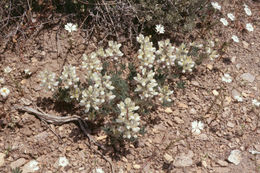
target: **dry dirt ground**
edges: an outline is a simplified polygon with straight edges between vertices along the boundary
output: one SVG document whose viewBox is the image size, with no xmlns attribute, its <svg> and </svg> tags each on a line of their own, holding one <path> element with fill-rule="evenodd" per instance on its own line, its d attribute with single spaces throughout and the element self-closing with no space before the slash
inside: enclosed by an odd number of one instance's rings
<svg viewBox="0 0 260 173">
<path fill-rule="evenodd" d="M 106 151 L 100 150 L 107 158 L 111 159 L 116 172 L 140 172 L 153 173 L 157 172 L 200 173 L 214 172 L 219 173 L 251 173 L 260 172 L 260 154 L 251 154 L 250 150 L 260 151 L 260 110 L 252 107 L 252 99 L 260 99 L 260 28 L 258 19 L 253 32 L 240 35 L 240 43 L 232 43 L 220 59 L 213 61 L 208 60 L 197 66 L 192 76 L 182 79 L 185 83 L 185 88 L 175 87 L 173 101 L 173 105 L 169 108 L 161 107 L 149 116 L 153 121 L 147 124 L 146 131 L 137 142 L 123 146 L 117 145 L 107 147 Z M 0 101 L 0 172 L 11 172 L 11 168 L 20 167 L 24 172 L 28 171 L 28 163 L 32 160 L 37 160 L 40 172 L 78 172 L 83 173 L 91 172 L 96 168 L 101 168 L 106 172 L 111 172 L 110 164 L 92 149 L 98 147 L 89 148 L 85 143 L 89 141 L 83 134 L 77 124 L 71 123 L 59 126 L 45 123 L 31 114 L 23 112 L 19 112 L 14 108 L 17 104 L 33 107 L 37 106 L 42 108 L 45 112 L 59 116 L 75 114 L 65 105 L 57 105 L 50 100 L 51 93 L 43 91 L 39 84 L 41 80 L 37 77 L 40 71 L 48 69 L 59 74 L 66 56 L 67 61 L 76 66 L 81 64 L 81 57 L 84 52 L 95 49 L 95 44 L 85 39 L 83 33 L 73 36 L 80 45 L 71 52 L 66 53 L 68 47 L 65 30 L 58 28 L 41 32 L 36 39 L 27 41 L 14 50 L 8 49 L 1 56 L 1 76 L 5 78 L 5 84 L 11 91 L 8 99 Z M 195 120 L 199 120 L 206 124 L 200 135 L 196 136 L 191 135 L 191 123 Z M 99 143 L 106 144 L 106 134 L 98 127 L 93 127 L 92 134 Z M 241 150 L 241 161 L 237 166 L 227 160 L 232 150 Z M 232 83 L 224 83 L 220 80 L 224 73 L 230 74 L 233 79 Z M 59 157 L 66 157 L 70 163 L 65 167 L 59 166 L 58 161 Z M 22 71 L 29 68 L 32 73 L 31 77 L 26 77 Z M 3 70 L 7 66 L 12 68 L 11 74 L 4 74 Z M 244 98 L 240 103 L 233 98 L 238 94 Z M 218 92 L 219 96 L 213 95 L 213 90 Z"/>
</svg>

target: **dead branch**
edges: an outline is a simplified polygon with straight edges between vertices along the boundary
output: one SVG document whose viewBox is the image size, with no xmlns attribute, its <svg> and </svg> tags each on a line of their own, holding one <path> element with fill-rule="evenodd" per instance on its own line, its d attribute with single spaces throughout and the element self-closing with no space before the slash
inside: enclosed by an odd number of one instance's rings
<svg viewBox="0 0 260 173">
<path fill-rule="evenodd" d="M 61 125 L 67 123 L 74 122 L 78 122 L 80 127 L 84 134 L 85 135 L 86 135 L 89 140 L 90 143 L 88 143 L 86 143 L 87 145 L 97 153 L 110 164 L 111 169 L 112 173 L 114 173 L 114 168 L 112 163 L 110 159 L 109 159 L 105 156 L 99 151 L 91 146 L 90 144 L 91 143 L 92 143 L 96 145 L 102 149 L 103 150 L 105 150 L 105 147 L 95 141 L 93 137 L 90 135 L 89 130 L 88 130 L 85 128 L 87 125 L 85 121 L 81 117 L 76 115 L 70 116 L 61 117 L 45 113 L 41 110 L 42 111 L 39 111 L 33 108 L 26 106 L 15 106 L 15 109 L 33 114 L 34 115 L 41 120 L 49 123 L 57 125 Z"/>
</svg>

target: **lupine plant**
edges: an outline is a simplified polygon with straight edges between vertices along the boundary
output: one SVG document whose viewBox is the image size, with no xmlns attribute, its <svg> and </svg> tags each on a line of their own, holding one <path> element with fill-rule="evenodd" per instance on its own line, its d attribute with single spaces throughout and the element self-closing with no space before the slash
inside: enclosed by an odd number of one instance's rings
<svg viewBox="0 0 260 173">
<path fill-rule="evenodd" d="M 94 120 L 93 115 L 99 116 L 106 107 L 110 111 L 106 111 L 106 115 L 110 116 L 111 123 L 111 127 L 114 136 L 128 139 L 137 138 L 141 128 L 141 118 L 145 109 L 149 109 L 149 106 L 144 106 L 145 104 L 157 101 L 163 104 L 172 102 L 173 94 L 173 88 L 170 82 L 173 73 L 180 73 L 181 75 L 192 72 L 196 65 L 195 61 L 201 56 L 208 57 L 211 61 L 219 57 L 218 51 L 216 49 L 216 43 L 211 40 L 207 40 L 203 43 L 197 43 L 195 42 L 188 44 L 183 43 L 177 46 L 170 42 L 170 39 L 161 40 L 156 43 L 151 41 L 151 36 L 147 36 L 140 34 L 135 38 L 139 47 L 136 57 L 132 57 L 133 61 L 126 60 L 123 53 L 120 49 L 122 45 L 114 41 L 108 41 L 107 47 L 101 47 L 90 53 L 82 55 L 82 63 L 80 67 L 76 67 L 69 64 L 64 66 L 60 76 L 54 73 L 47 71 L 42 72 L 40 75 L 42 82 L 41 86 L 51 91 L 60 90 L 65 90 L 69 96 L 71 102 L 76 103 L 81 106 L 85 113 L 88 120 Z M 203 128 L 203 123 L 195 121 L 192 125 L 193 129 L 192 132 L 198 134 Z M 69 33 L 69 38 L 73 32 L 77 30 L 76 25 L 70 24 L 64 27 Z M 159 34 L 163 34 L 165 30 L 163 25 L 158 24 L 155 29 Z M 232 82 L 232 78 L 228 74 L 224 74 L 222 81 L 227 83 Z M 129 70 L 125 70 L 124 65 L 121 64 L 122 70 L 119 65 L 123 59 L 127 61 Z M 217 10 L 221 10 L 221 6 L 216 2 L 211 2 L 212 6 Z M 226 16 L 233 22 L 236 18 L 231 12 Z M 219 20 L 226 26 L 230 23 L 225 17 Z M 246 26 L 248 31 L 252 31 L 253 27 L 250 23 Z M 235 42 L 239 42 L 238 36 L 234 35 L 231 37 Z M 248 16 L 251 11 L 246 5 L 245 10 Z M 85 77 L 82 80 L 77 74 L 81 74 Z M 252 104 L 260 105 L 255 99 Z M 241 101 L 240 97 L 236 100 Z"/>
<path fill-rule="evenodd" d="M 68 102 L 78 103 L 87 115 L 87 120 L 94 120 L 92 114 L 99 115 L 103 109 L 109 105 L 113 105 L 114 111 L 110 112 L 111 115 L 115 114 L 112 130 L 114 135 L 129 139 L 137 137 L 141 126 L 139 113 L 144 112 L 149 106 L 142 105 L 142 103 L 150 103 L 154 100 L 158 99 L 161 104 L 172 102 L 173 89 L 167 82 L 167 78 L 172 73 L 175 68 L 180 69 L 181 74 L 191 72 L 195 65 L 194 58 L 190 53 L 191 46 L 202 48 L 202 46 L 194 43 L 189 46 L 185 45 L 184 43 L 177 47 L 172 44 L 169 39 L 164 40 L 157 42 L 158 50 L 154 45 L 149 36 L 145 36 L 141 34 L 137 36 L 136 40 L 140 47 L 135 58 L 136 62 L 132 62 L 130 72 L 135 71 L 132 75 L 132 80 L 128 80 L 122 72 L 118 73 L 118 68 L 116 64 L 120 62 L 124 55 L 120 50 L 121 44 L 114 41 L 109 41 L 106 49 L 102 47 L 88 54 L 83 54 L 81 67 L 76 67 L 70 64 L 64 66 L 60 76 L 52 72 L 48 71 L 41 72 L 39 76 L 42 80 L 41 86 L 46 89 L 52 91 L 58 90 L 65 91 L 69 98 Z M 212 45 L 205 51 L 209 56 L 214 58 L 218 55 L 212 49 Z M 76 31 L 75 27 L 66 25 L 65 28 L 69 33 L 70 37 L 73 32 Z M 105 63 L 112 63 L 112 71 L 103 68 Z M 165 77 L 163 82 L 158 81 L 158 76 L 161 72 Z M 124 96 L 118 95 L 118 91 L 127 89 Z M 83 74 L 84 78 L 80 79 L 78 74 Z"/>
</svg>

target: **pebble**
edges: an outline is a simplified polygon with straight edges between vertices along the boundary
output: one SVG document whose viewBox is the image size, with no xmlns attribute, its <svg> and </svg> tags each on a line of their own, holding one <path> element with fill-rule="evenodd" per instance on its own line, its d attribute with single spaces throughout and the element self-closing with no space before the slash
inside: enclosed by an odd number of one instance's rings
<svg viewBox="0 0 260 173">
<path fill-rule="evenodd" d="M 39 170 L 38 163 L 36 160 L 31 160 L 31 161 L 27 163 L 27 164 L 23 166 L 22 171 L 22 173 L 28 173 L 35 172 Z"/>
<path fill-rule="evenodd" d="M 0 168 L 3 164 L 4 166 L 5 160 L 5 158 L 6 154 L 2 153 L 0 153 Z"/>
<path fill-rule="evenodd" d="M 195 86 L 200 86 L 198 82 L 196 81 L 191 81 L 191 84 Z"/>
<path fill-rule="evenodd" d="M 233 128 L 235 127 L 235 124 L 229 121 L 227 124 L 228 127 Z"/>
<path fill-rule="evenodd" d="M 191 108 L 189 112 L 191 114 L 197 114 L 196 110 L 193 108 Z"/>
<path fill-rule="evenodd" d="M 142 167 L 140 165 L 136 164 L 134 164 L 133 167 L 135 169 L 140 169 Z"/>
<path fill-rule="evenodd" d="M 13 170 L 14 169 L 17 167 L 21 167 L 22 166 L 26 163 L 26 159 L 22 158 L 19 159 L 11 163 L 10 166 Z"/>
<path fill-rule="evenodd" d="M 243 47 L 247 49 L 248 49 L 249 45 L 250 44 L 245 41 L 242 41 Z"/>
<path fill-rule="evenodd" d="M 209 140 L 208 136 L 205 134 L 201 134 L 197 136 L 198 139 L 204 141 L 205 141 Z"/>
<path fill-rule="evenodd" d="M 218 167 L 214 168 L 213 172 L 216 173 L 230 173 L 230 169 L 228 168 L 221 167 Z"/>
<path fill-rule="evenodd" d="M 173 157 L 170 155 L 166 153 L 165 155 L 164 153 L 164 159 L 168 162 L 172 162 L 173 161 Z"/>
<path fill-rule="evenodd" d="M 22 98 L 20 99 L 21 103 L 22 103 L 27 106 L 31 105 L 32 103 L 32 101 L 28 99 L 24 98 Z"/>
<path fill-rule="evenodd" d="M 218 96 L 219 94 L 220 93 L 216 90 L 214 90 L 212 91 L 213 95 Z"/>
<path fill-rule="evenodd" d="M 174 166 L 177 167 L 187 167 L 192 165 L 193 163 L 193 162 L 192 158 L 194 154 L 190 149 L 187 154 L 183 153 L 182 153 L 178 156 L 176 157 L 173 163 Z"/>
<path fill-rule="evenodd" d="M 249 73 L 245 73 L 240 76 L 243 80 L 253 83 L 252 82 L 255 80 L 255 76 Z"/>
<path fill-rule="evenodd" d="M 187 109 L 188 107 L 186 104 L 179 102 L 178 105 L 179 108 Z"/>
<path fill-rule="evenodd" d="M 48 136 L 49 136 L 48 132 L 45 131 L 40 133 L 35 136 L 34 135 L 35 140 L 40 141 L 45 141 Z"/>
<path fill-rule="evenodd" d="M 213 65 L 209 64 L 207 64 L 206 67 L 210 70 L 214 69 L 213 68 Z"/>
<path fill-rule="evenodd" d="M 237 165 L 241 162 L 242 158 L 242 155 L 240 150 L 232 150 L 231 153 L 228 158 L 228 161 L 235 164 L 236 165 Z"/>
<path fill-rule="evenodd" d="M 260 152 L 260 144 L 256 144 L 255 146 L 254 144 L 255 149 Z"/>
<path fill-rule="evenodd" d="M 173 112 L 171 108 L 166 108 L 165 111 L 165 113 L 172 113 Z"/>
<path fill-rule="evenodd" d="M 228 165 L 228 162 L 222 160 L 218 160 L 217 162 L 220 166 L 225 167 L 229 166 Z"/>
<path fill-rule="evenodd" d="M 202 166 L 205 168 L 209 167 L 208 166 L 206 161 L 204 159 L 202 162 Z"/>
<path fill-rule="evenodd" d="M 232 92 L 232 97 L 235 98 L 235 96 L 240 96 L 240 93 L 235 89 L 233 89 Z"/>
<path fill-rule="evenodd" d="M 178 117 L 174 117 L 174 122 L 176 122 L 178 124 L 183 124 L 185 122 L 183 120 Z"/>
</svg>

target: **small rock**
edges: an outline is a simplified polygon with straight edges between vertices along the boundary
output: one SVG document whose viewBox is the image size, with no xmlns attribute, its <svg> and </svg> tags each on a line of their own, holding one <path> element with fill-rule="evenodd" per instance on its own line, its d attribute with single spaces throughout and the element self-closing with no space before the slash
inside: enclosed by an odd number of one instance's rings
<svg viewBox="0 0 260 173">
<path fill-rule="evenodd" d="M 220 166 L 225 167 L 229 166 L 228 165 L 228 162 L 222 160 L 218 160 L 217 162 Z"/>
<path fill-rule="evenodd" d="M 207 141 L 209 139 L 207 135 L 205 134 L 201 134 L 197 136 L 198 139 L 203 141 Z"/>
<path fill-rule="evenodd" d="M 188 107 L 186 104 L 179 102 L 178 105 L 179 108 L 187 109 Z"/>
<path fill-rule="evenodd" d="M 245 41 L 242 41 L 243 47 L 247 49 L 248 49 L 249 45 L 250 44 Z"/>
<path fill-rule="evenodd" d="M 19 159 L 11 163 L 10 166 L 13 170 L 14 169 L 17 167 L 21 167 L 22 166 L 26 163 L 26 159 L 22 158 Z"/>
<path fill-rule="evenodd" d="M 6 154 L 2 153 L 0 153 L 0 168 L 3 164 L 4 166 L 5 160 L 5 158 Z"/>
<path fill-rule="evenodd" d="M 31 160 L 31 161 L 27 163 L 27 164 L 23 166 L 22 171 L 24 173 L 28 173 L 35 172 L 39 170 L 38 163 L 36 160 Z"/>
<path fill-rule="evenodd" d="M 21 85 L 25 85 L 27 82 L 26 78 L 25 80 L 24 78 L 20 83 Z"/>
<path fill-rule="evenodd" d="M 122 157 L 122 161 L 126 163 L 128 162 L 127 158 L 126 157 Z"/>
<path fill-rule="evenodd" d="M 34 135 L 35 140 L 40 141 L 45 141 L 45 140 L 49 135 L 47 131 L 44 131 L 40 133 L 35 136 Z"/>
<path fill-rule="evenodd" d="M 193 155 L 194 155 L 192 151 L 189 151 L 187 154 L 183 153 L 176 157 L 173 163 L 174 166 L 177 167 L 187 167 L 192 165 L 193 164 L 193 160 L 192 159 Z"/>
<path fill-rule="evenodd" d="M 252 82 L 255 80 L 255 76 L 249 73 L 245 73 L 240 76 L 243 80 L 253 83 Z"/>
<path fill-rule="evenodd" d="M 175 116 L 180 115 L 180 114 L 179 110 L 175 110 L 172 114 Z"/>
<path fill-rule="evenodd" d="M 213 68 L 213 65 L 209 64 L 207 64 L 206 67 L 210 70 L 214 69 Z"/>
<path fill-rule="evenodd" d="M 212 91 L 212 92 L 214 96 L 218 96 L 219 94 L 219 92 L 215 90 Z"/>
<path fill-rule="evenodd" d="M 242 159 L 242 155 L 240 150 L 232 150 L 231 153 L 228 158 L 228 161 L 235 164 L 236 165 L 238 165 Z"/>
<path fill-rule="evenodd" d="M 140 169 L 142 167 L 140 165 L 136 164 L 134 164 L 133 167 L 135 169 Z"/>
<path fill-rule="evenodd" d="M 185 122 L 183 120 L 178 117 L 174 117 L 174 122 L 176 122 L 178 124 L 183 124 Z"/>
<path fill-rule="evenodd" d="M 229 121 L 228 120 L 227 126 L 231 128 L 234 128 L 235 126 L 235 124 Z"/>
<path fill-rule="evenodd" d="M 235 96 L 240 96 L 240 93 L 235 89 L 233 89 L 232 92 L 232 97 L 235 98 Z"/>
<path fill-rule="evenodd" d="M 204 159 L 202 162 L 202 166 L 205 168 L 209 167 L 208 166 L 206 161 Z"/>
<path fill-rule="evenodd" d="M 31 105 L 32 103 L 32 101 L 28 99 L 24 98 L 22 98 L 20 99 L 21 103 L 22 103 L 27 106 Z"/>
<path fill-rule="evenodd" d="M 191 108 L 189 112 L 191 114 L 197 114 L 196 110 L 193 108 Z"/>
<path fill-rule="evenodd" d="M 58 161 L 59 162 L 59 166 L 63 167 L 67 167 L 65 166 L 69 165 L 69 162 L 67 158 L 65 157 L 60 157 Z"/>
<path fill-rule="evenodd" d="M 215 173 L 230 173 L 230 169 L 225 167 L 226 168 L 222 167 L 215 167 L 213 171 Z"/>
<path fill-rule="evenodd" d="M 165 155 L 164 153 L 164 159 L 168 162 L 172 162 L 173 160 L 172 156 L 166 153 Z"/>
<path fill-rule="evenodd" d="M 191 84 L 195 86 L 200 86 L 198 82 L 196 81 L 191 81 Z"/>
<path fill-rule="evenodd" d="M 173 112 L 171 108 L 166 108 L 165 111 L 165 113 L 172 113 Z"/>
<path fill-rule="evenodd" d="M 255 149 L 260 152 L 260 144 L 256 144 L 255 146 L 254 144 Z"/>
<path fill-rule="evenodd" d="M 231 58 L 231 62 L 234 63 L 235 63 L 236 59 L 236 57 L 234 56 L 232 57 Z"/>
</svg>

